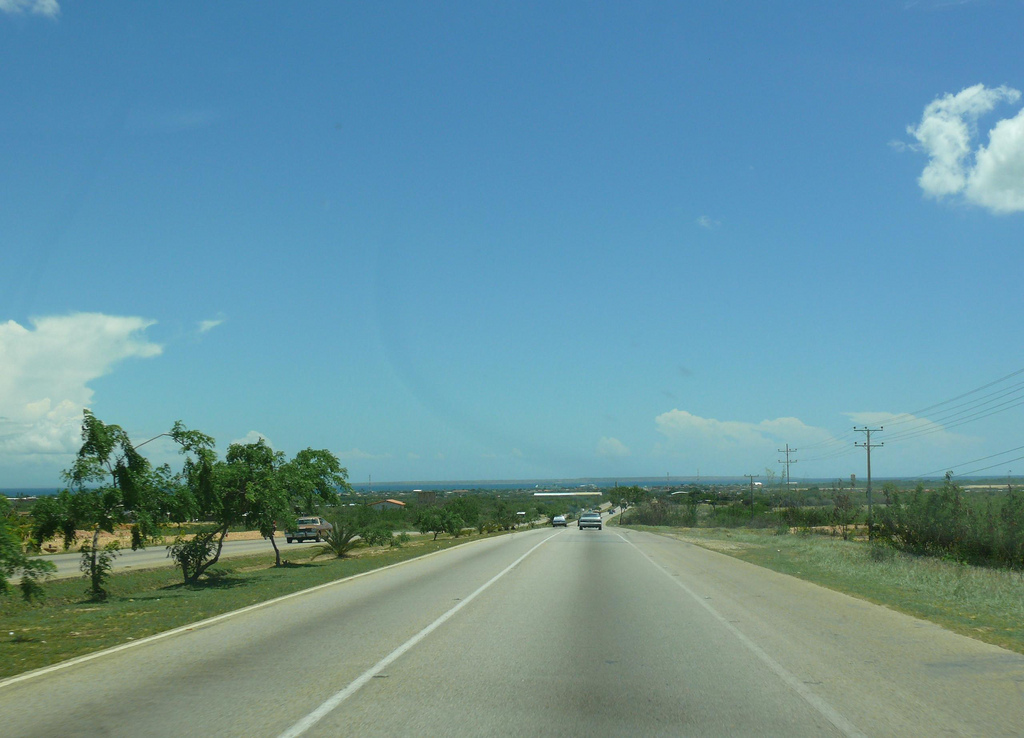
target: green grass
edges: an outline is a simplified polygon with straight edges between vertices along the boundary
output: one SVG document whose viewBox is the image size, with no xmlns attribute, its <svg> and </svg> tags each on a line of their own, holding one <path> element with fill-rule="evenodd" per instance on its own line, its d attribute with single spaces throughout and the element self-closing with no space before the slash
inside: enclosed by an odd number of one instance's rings
<svg viewBox="0 0 1024 738">
<path fill-rule="evenodd" d="M 219 563 L 210 579 L 194 587 L 183 586 L 180 570 L 171 567 L 114 573 L 109 580 L 109 599 L 102 603 L 90 601 L 86 592 L 87 580 L 78 578 L 45 582 L 43 601 L 27 605 L 16 593 L 0 599 L 0 679 L 141 638 L 290 593 L 486 537 L 477 535 L 453 539 L 446 537 L 435 542 L 428 536 L 418 536 L 399 549 L 357 549 L 353 557 L 341 559 L 324 557 L 311 561 L 318 545 L 283 549 L 284 566 L 275 569 L 273 553 L 233 558 Z"/>
<path fill-rule="evenodd" d="M 775 535 L 769 531 L 738 529 L 681 529 L 636 527 L 641 529 L 684 540 L 737 558 L 936 623 L 950 630 L 1024 654 L 1024 574 L 1007 570 L 970 566 L 935 558 L 914 556 L 885 548 L 873 548 L 866 542 L 841 540 L 817 535 Z"/>
</svg>

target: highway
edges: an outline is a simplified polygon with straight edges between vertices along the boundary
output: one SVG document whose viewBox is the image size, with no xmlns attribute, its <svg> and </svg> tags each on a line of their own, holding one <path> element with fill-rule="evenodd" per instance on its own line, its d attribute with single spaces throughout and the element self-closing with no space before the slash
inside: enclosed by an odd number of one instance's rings
<svg viewBox="0 0 1024 738">
<path fill-rule="evenodd" d="M 934 625 L 669 538 L 616 528 L 585 531 L 537 529 L 475 542 L 153 639 L 128 644 L 120 651 L 0 682 L 0 731 L 5 736 L 267 736 L 272 738 L 429 735 L 614 736 L 1018 736 L 1024 723 L 1024 657 L 944 630 Z"/>
</svg>

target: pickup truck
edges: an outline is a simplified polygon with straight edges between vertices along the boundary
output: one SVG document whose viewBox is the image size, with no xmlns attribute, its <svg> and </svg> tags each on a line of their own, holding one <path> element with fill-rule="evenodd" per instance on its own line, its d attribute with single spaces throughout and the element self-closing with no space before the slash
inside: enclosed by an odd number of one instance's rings
<svg viewBox="0 0 1024 738">
<path fill-rule="evenodd" d="M 319 542 L 333 527 L 330 523 L 320 517 L 303 517 L 298 519 L 294 530 L 286 532 L 286 540 L 288 544 L 294 541 L 301 542 L 310 540 Z"/>
</svg>

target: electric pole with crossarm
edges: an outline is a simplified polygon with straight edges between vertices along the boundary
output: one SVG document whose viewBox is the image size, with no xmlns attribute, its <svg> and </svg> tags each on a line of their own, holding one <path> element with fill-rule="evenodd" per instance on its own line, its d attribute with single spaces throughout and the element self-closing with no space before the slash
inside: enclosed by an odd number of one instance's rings
<svg viewBox="0 0 1024 738">
<path fill-rule="evenodd" d="M 750 482 L 750 488 L 751 510 L 751 518 L 754 514 L 754 479 L 758 478 L 761 475 L 744 474 L 745 477 L 749 478 Z"/>
<path fill-rule="evenodd" d="M 873 539 L 873 514 L 872 497 L 871 474 L 871 448 L 884 446 L 884 443 L 871 444 L 871 432 L 879 432 L 883 430 L 882 426 L 876 429 L 872 429 L 866 426 L 862 428 L 853 427 L 855 432 L 863 432 L 867 435 L 864 443 L 856 442 L 855 446 L 865 448 L 867 453 L 867 491 L 868 513 L 868 532 L 869 540 Z"/>
<path fill-rule="evenodd" d="M 779 448 L 778 453 L 785 453 L 786 457 L 784 461 L 780 458 L 779 463 L 785 463 L 786 467 L 786 475 L 787 493 L 791 485 L 790 469 L 790 463 L 798 463 L 797 459 L 790 460 L 790 454 L 795 452 L 799 449 L 793 448 L 791 449 L 787 442 L 785 450 Z"/>
</svg>

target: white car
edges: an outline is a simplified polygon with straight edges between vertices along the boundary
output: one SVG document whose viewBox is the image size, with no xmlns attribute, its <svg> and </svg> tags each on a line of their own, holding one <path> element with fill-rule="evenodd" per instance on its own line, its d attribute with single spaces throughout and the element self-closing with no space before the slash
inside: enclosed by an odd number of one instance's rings
<svg viewBox="0 0 1024 738">
<path fill-rule="evenodd" d="M 567 527 L 566 519 L 564 515 L 557 515 L 552 518 L 552 527 Z"/>
<path fill-rule="evenodd" d="M 601 531 L 603 525 L 601 515 L 596 512 L 589 512 L 581 514 L 578 523 L 578 529 L 591 528 L 596 528 Z"/>
<path fill-rule="evenodd" d="M 309 541 L 320 542 L 333 528 L 332 524 L 320 517 L 305 517 L 298 518 L 295 530 L 286 532 L 286 537 L 287 543 Z"/>
</svg>

